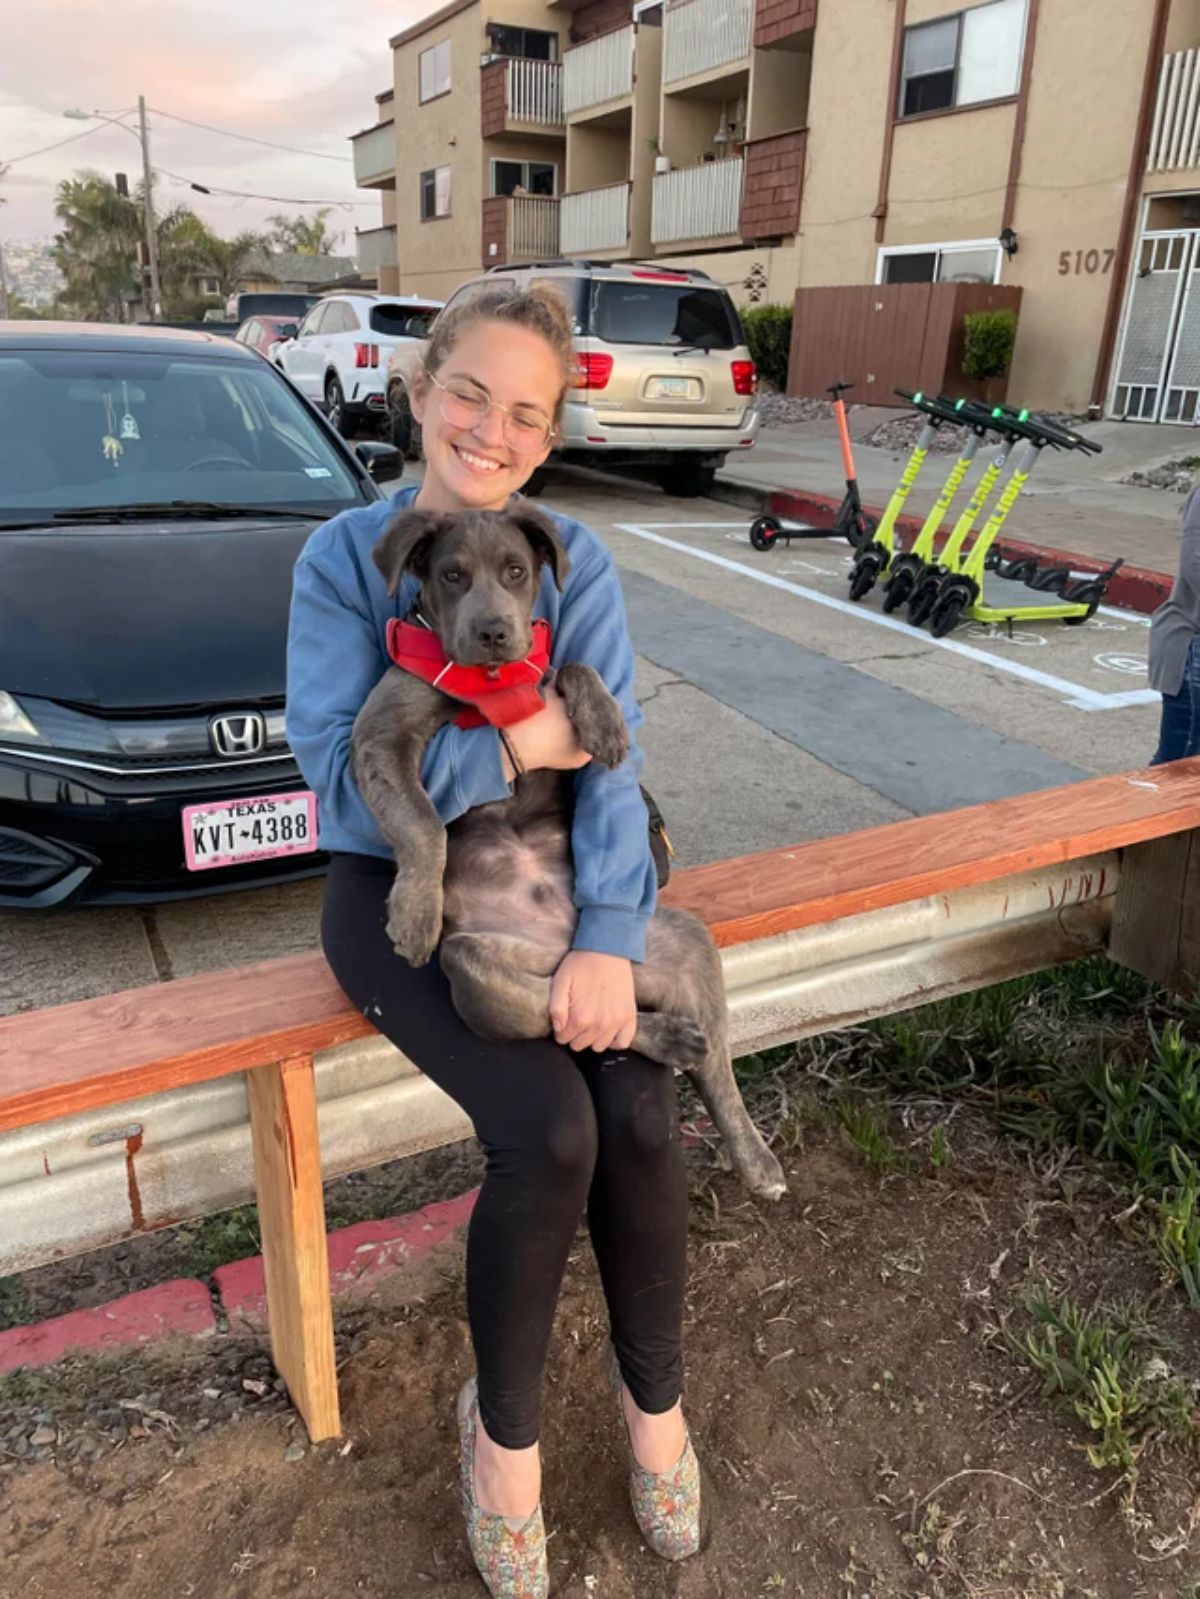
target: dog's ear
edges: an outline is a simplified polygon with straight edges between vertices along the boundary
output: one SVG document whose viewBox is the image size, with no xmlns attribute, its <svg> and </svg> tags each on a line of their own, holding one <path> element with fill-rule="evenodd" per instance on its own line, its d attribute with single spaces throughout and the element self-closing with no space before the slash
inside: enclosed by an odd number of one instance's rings
<svg viewBox="0 0 1200 1599">
<path fill-rule="evenodd" d="M 539 563 L 550 567 L 556 586 L 561 590 L 570 567 L 570 560 L 557 528 L 549 516 L 529 505 L 523 504 L 509 514 L 512 521 L 525 535 Z"/>
<path fill-rule="evenodd" d="M 429 552 L 433 542 L 449 519 L 440 513 L 411 509 L 401 512 L 392 522 L 372 549 L 372 559 L 386 581 L 388 595 L 394 595 L 406 570 L 411 570 L 422 579 L 427 573 Z"/>
</svg>

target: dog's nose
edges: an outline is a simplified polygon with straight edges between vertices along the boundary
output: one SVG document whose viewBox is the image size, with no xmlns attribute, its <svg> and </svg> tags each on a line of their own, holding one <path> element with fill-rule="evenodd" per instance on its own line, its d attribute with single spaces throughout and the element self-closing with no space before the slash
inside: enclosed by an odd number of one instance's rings
<svg viewBox="0 0 1200 1599">
<path fill-rule="evenodd" d="M 498 649 L 507 645 L 511 637 L 511 628 L 502 618 L 493 618 L 484 621 L 478 625 L 476 632 L 479 643 L 487 649 Z"/>
</svg>

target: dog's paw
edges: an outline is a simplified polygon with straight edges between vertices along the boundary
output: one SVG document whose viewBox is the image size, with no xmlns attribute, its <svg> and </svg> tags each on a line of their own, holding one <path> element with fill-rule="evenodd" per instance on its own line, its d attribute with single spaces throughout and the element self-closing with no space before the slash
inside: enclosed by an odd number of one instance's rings
<svg viewBox="0 0 1200 1599">
<path fill-rule="evenodd" d="M 582 748 L 601 764 L 610 769 L 618 768 L 626 758 L 629 748 L 629 733 L 620 707 L 594 669 L 573 662 L 560 669 L 555 686 L 562 697 Z"/>
<path fill-rule="evenodd" d="M 389 898 L 386 931 L 396 953 L 411 966 L 418 967 L 427 964 L 437 948 L 442 928 L 442 906 L 440 893 L 435 896 L 406 894 L 400 895 L 394 891 Z"/>
<path fill-rule="evenodd" d="M 711 1040 L 703 1027 L 691 1017 L 672 1013 L 642 1011 L 639 1015 L 639 1028 L 635 1046 L 653 1059 L 681 1070 L 695 1070 L 705 1062 L 710 1052 Z"/>
<path fill-rule="evenodd" d="M 602 765 L 609 769 L 616 769 L 624 762 L 629 751 L 628 732 L 622 717 L 615 725 L 592 728 L 587 734 L 580 730 L 580 741 L 583 748 Z"/>
</svg>

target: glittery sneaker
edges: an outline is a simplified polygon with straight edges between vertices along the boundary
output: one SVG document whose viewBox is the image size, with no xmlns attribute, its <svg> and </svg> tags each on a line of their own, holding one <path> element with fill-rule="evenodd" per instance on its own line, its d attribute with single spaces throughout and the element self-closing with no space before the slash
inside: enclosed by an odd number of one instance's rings
<svg viewBox="0 0 1200 1599">
<path fill-rule="evenodd" d="M 514 1530 L 510 1518 L 481 1509 L 476 1498 L 474 1472 L 476 1433 L 479 1417 L 476 1379 L 470 1379 L 460 1392 L 457 1407 L 460 1441 L 461 1494 L 469 1546 L 477 1568 L 493 1599 L 548 1599 L 549 1583 L 544 1523 L 540 1504 L 524 1523 Z"/>
</svg>

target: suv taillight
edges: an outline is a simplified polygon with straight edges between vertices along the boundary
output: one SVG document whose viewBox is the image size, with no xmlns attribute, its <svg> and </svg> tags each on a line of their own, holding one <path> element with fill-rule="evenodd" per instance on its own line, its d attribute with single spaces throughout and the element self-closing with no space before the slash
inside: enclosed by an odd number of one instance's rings
<svg viewBox="0 0 1200 1599">
<path fill-rule="evenodd" d="M 740 396 L 751 396 L 755 393 L 757 384 L 757 374 L 755 364 L 752 360 L 736 360 L 731 363 L 731 372 L 735 393 Z"/>
<path fill-rule="evenodd" d="M 577 375 L 573 382 L 574 387 L 586 389 L 603 390 L 607 384 L 613 368 L 613 357 L 609 354 L 601 352 L 583 352 L 577 358 Z"/>
<path fill-rule="evenodd" d="M 355 343 L 355 362 L 356 368 L 378 367 L 380 354 L 379 347 L 373 344 L 363 343 Z"/>
</svg>

